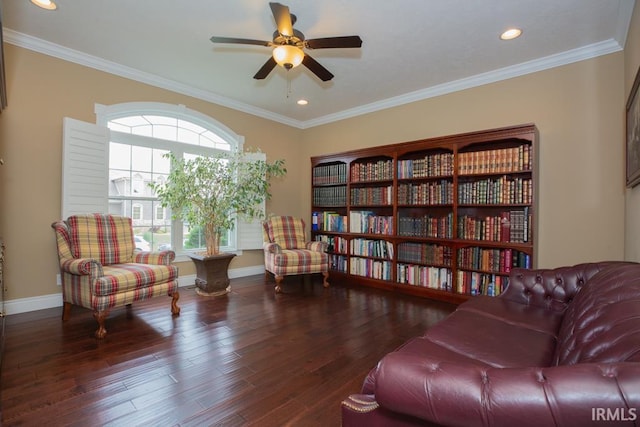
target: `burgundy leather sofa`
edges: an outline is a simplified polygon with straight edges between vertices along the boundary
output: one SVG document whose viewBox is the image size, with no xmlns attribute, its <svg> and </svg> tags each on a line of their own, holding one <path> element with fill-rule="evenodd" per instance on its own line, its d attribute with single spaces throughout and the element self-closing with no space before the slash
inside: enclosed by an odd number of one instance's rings
<svg viewBox="0 0 640 427">
<path fill-rule="evenodd" d="M 448 317 L 431 328 L 422 336 L 411 339 L 398 349 L 384 356 L 366 378 L 360 394 L 351 395 L 342 402 L 342 426 L 416 426 L 420 425 L 536 427 L 545 426 L 582 426 L 640 425 L 640 263 L 602 262 L 551 269 L 528 270 L 513 269 L 507 289 L 498 297 L 475 297 L 462 304 Z"/>
</svg>

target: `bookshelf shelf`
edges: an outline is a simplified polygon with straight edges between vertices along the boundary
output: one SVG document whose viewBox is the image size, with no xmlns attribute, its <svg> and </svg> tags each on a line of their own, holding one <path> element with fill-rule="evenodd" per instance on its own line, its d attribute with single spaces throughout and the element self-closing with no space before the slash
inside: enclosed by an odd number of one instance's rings
<svg viewBox="0 0 640 427">
<path fill-rule="evenodd" d="M 507 286 L 509 271 L 513 268 L 535 268 L 537 153 L 538 132 L 533 124 L 522 125 L 362 149 L 311 158 L 312 178 L 312 238 L 329 242 L 332 275 L 337 280 L 456 303 L 478 294 L 497 295 Z"/>
</svg>

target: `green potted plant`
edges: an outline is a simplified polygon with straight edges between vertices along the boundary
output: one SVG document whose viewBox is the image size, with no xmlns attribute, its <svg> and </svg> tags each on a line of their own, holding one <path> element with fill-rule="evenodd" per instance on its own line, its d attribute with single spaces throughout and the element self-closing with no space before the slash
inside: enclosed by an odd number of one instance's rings
<svg viewBox="0 0 640 427">
<path fill-rule="evenodd" d="M 219 295 L 229 292 L 229 281 L 226 269 L 235 254 L 220 253 L 220 241 L 222 233 L 233 229 L 236 218 L 248 220 L 266 217 L 262 208 L 263 202 L 271 197 L 270 188 L 270 178 L 286 175 L 284 160 L 269 161 L 252 159 L 257 150 L 225 152 L 209 157 L 197 157 L 191 160 L 185 160 L 177 157 L 171 153 L 164 155 L 171 160 L 172 167 L 165 183 L 150 184 L 163 207 L 170 207 L 173 218 L 185 220 L 192 226 L 198 226 L 202 228 L 206 244 L 206 252 L 188 254 L 196 265 L 197 275 L 196 284 L 198 293 L 205 295 Z"/>
</svg>

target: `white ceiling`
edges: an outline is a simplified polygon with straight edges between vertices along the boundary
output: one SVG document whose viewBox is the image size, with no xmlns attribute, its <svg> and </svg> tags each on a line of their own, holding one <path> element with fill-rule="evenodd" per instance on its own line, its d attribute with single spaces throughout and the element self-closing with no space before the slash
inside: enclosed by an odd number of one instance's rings
<svg viewBox="0 0 640 427">
<path fill-rule="evenodd" d="M 401 104 L 553 67 L 621 50 L 624 45 L 635 0 L 325 0 L 319 1 L 281 0 L 298 18 L 294 27 L 310 38 L 359 34 L 363 41 L 362 49 L 327 49 L 306 51 L 336 76 L 332 81 L 323 83 L 302 66 L 288 72 L 278 66 L 264 81 L 253 80 L 253 76 L 270 55 L 269 47 L 213 44 L 208 40 L 212 35 L 267 40 L 271 40 L 275 25 L 267 0 L 56 0 L 59 9 L 52 12 L 38 8 L 28 0 L 1 0 L 5 42 L 192 96 L 301 128 L 305 128 Z M 509 43 L 499 40 L 499 33 L 511 26 L 523 28 L 523 36 Z M 306 98 L 310 103 L 303 107 L 296 105 L 298 98 Z"/>
</svg>

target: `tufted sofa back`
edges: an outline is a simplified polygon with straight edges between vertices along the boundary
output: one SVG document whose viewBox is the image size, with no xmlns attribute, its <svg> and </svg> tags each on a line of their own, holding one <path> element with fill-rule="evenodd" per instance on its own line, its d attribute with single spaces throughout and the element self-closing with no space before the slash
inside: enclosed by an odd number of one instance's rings
<svg viewBox="0 0 640 427">
<path fill-rule="evenodd" d="M 580 363 L 640 362 L 640 264 L 619 265 L 614 268 L 605 268 L 590 279 L 568 307 L 560 328 L 555 356 L 555 365 L 570 365 Z"/>
<path fill-rule="evenodd" d="M 540 269 L 536 270 L 516 269 L 511 273 L 508 287 L 500 297 L 522 304 L 558 311 L 564 311 L 584 285 L 596 274 L 608 266 L 616 264 L 624 264 L 620 262 L 610 261 L 597 263 L 585 263 L 577 265 L 552 269 Z"/>
</svg>

